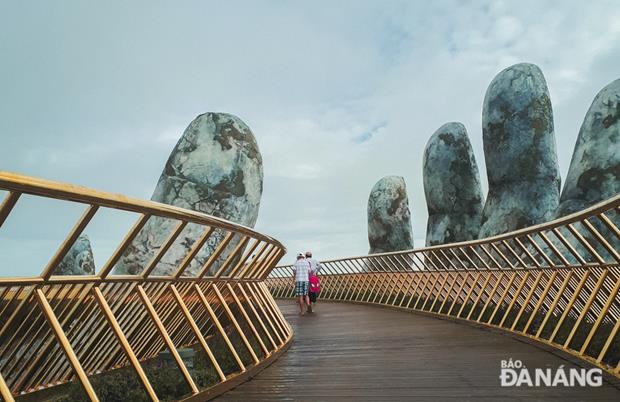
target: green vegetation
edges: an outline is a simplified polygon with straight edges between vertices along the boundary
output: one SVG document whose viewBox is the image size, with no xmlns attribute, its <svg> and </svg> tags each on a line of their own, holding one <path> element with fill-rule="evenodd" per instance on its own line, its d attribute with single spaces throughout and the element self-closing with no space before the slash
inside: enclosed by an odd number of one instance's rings
<svg viewBox="0 0 620 402">
<path fill-rule="evenodd" d="M 132 367 L 128 366 L 89 377 L 90 381 L 101 402 L 146 402 L 150 401 L 137 375 Z M 161 357 L 161 356 L 145 361 L 141 364 L 150 382 L 161 401 L 174 401 L 190 395 L 190 389 L 175 363 Z M 75 380 L 70 383 L 47 389 L 19 397 L 15 400 L 21 402 L 79 402 L 88 400 L 80 384 Z M 190 371 L 193 380 L 201 390 L 215 385 L 221 381 L 207 354 L 200 345 L 194 345 L 193 367 Z M 222 370 L 227 376 L 240 371 L 238 366 L 233 356 L 221 335 L 217 334 L 206 340 L 215 355 Z M 251 365 L 253 361 L 247 349 L 232 325 L 226 325 L 226 332 L 245 365 Z M 257 342 L 250 335 L 250 342 L 258 356 L 262 356 Z M 250 329 L 241 325 L 246 334 L 251 334 Z"/>
</svg>

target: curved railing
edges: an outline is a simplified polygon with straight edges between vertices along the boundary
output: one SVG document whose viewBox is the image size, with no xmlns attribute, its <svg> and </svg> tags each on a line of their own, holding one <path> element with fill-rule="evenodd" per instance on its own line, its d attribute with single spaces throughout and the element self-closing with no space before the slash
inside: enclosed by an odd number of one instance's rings
<svg viewBox="0 0 620 402">
<path fill-rule="evenodd" d="M 236 224 L 200 213 L 171 206 L 8 173 L 0 172 L 0 189 L 8 193 L 0 206 L 0 230 L 23 195 L 56 199 L 84 206 L 84 211 L 39 275 L 31 277 L 0 278 L 0 395 L 4 401 L 13 401 L 15 396 L 36 392 L 77 379 L 88 399 L 97 402 L 99 394 L 108 392 L 102 379 L 121 370 L 122 376 L 134 376 L 136 386 L 144 388 L 144 400 L 160 400 L 162 388 L 152 381 L 163 369 L 162 351 L 166 350 L 182 384 L 179 399 L 204 400 L 248 378 L 284 350 L 292 338 L 292 331 L 262 281 L 285 252 L 285 248 L 277 240 Z M 121 210 L 137 214 L 137 219 L 105 264 L 92 275 L 55 276 L 55 271 L 98 212 L 106 209 Z M 120 261 L 132 253 L 132 246 L 154 220 L 159 220 L 170 230 L 160 244 L 149 243 L 149 260 L 135 275 L 114 275 Z M 158 266 L 171 250 L 178 252 L 181 238 L 186 248 L 175 269 L 164 275 L 156 275 Z M 196 368 L 182 356 L 183 348 L 204 354 L 206 379 L 198 377 Z"/>
<path fill-rule="evenodd" d="M 602 368 L 620 378 L 620 298 L 618 292 L 620 285 L 620 196 L 552 222 L 481 240 L 423 248 L 415 250 L 323 261 L 321 299 L 379 304 L 468 321 L 508 331 L 560 349 Z M 291 265 L 274 268 L 266 282 L 274 297 L 292 297 L 293 289 Z"/>
</svg>

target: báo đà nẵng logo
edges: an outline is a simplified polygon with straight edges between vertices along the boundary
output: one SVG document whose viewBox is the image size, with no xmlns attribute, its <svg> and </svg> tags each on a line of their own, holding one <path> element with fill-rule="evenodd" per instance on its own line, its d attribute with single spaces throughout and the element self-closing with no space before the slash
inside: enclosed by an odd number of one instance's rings
<svg viewBox="0 0 620 402">
<path fill-rule="evenodd" d="M 507 360 L 501 360 L 500 371 L 500 382 L 502 387 L 587 387 L 600 387 L 602 384 L 602 370 L 599 368 L 565 368 L 563 364 L 554 369 L 550 368 L 535 368 L 531 370 L 526 367 L 521 360 L 514 360 L 510 358 Z"/>
</svg>

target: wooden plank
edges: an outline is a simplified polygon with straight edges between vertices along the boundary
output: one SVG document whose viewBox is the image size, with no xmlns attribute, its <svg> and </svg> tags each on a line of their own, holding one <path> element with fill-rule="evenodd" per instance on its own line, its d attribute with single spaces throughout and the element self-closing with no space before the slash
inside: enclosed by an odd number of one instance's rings
<svg viewBox="0 0 620 402">
<path fill-rule="evenodd" d="M 271 366 L 249 381 L 219 397 L 217 401 L 330 400 L 372 401 L 387 400 L 401 401 L 523 400 L 620 400 L 620 390 L 604 380 L 602 387 L 500 387 L 500 361 L 510 358 L 522 360 L 529 369 L 563 366 L 567 369 L 579 367 L 557 355 L 499 332 L 418 314 L 412 314 L 391 309 L 357 304 L 318 302 L 316 313 L 299 316 L 294 301 L 286 300 L 277 302 L 294 329 L 295 337 L 290 349 Z"/>
</svg>

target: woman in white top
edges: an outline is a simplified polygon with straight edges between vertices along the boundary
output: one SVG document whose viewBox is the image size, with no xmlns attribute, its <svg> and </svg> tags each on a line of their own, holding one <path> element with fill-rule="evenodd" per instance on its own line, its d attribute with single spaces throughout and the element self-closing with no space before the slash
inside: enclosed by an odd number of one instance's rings
<svg viewBox="0 0 620 402">
<path fill-rule="evenodd" d="M 322 268 L 320 263 L 316 259 L 312 258 L 312 252 L 308 250 L 305 254 L 306 260 L 310 266 L 310 272 L 314 275 L 318 275 Z M 308 311 L 311 314 L 315 308 L 316 303 L 318 296 L 318 291 L 313 291 L 311 283 L 310 285 L 308 294 L 309 298 Z M 318 276 L 316 279 L 318 280 Z"/>
</svg>

